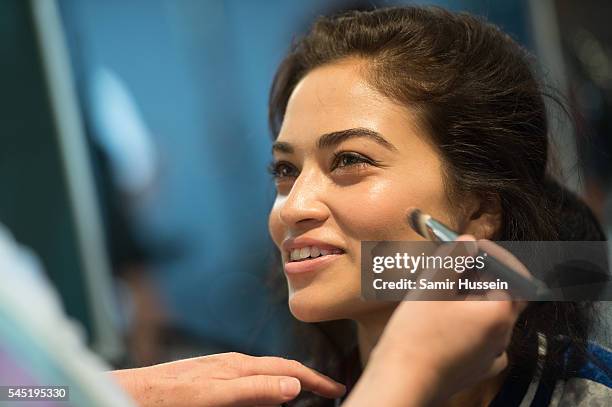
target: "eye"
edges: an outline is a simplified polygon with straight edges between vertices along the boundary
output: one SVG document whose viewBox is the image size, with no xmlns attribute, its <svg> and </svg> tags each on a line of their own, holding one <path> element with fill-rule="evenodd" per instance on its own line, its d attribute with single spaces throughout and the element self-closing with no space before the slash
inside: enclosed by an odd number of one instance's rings
<svg viewBox="0 0 612 407">
<path fill-rule="evenodd" d="M 349 152 L 341 152 L 335 154 L 332 166 L 332 170 L 350 167 L 362 168 L 366 167 L 370 165 L 376 165 L 375 161 L 369 158 L 357 153 Z"/>
<path fill-rule="evenodd" d="M 298 171 L 295 166 L 288 162 L 284 161 L 277 161 L 279 162 L 272 161 L 268 167 L 268 171 L 274 179 L 278 180 L 283 179 L 290 177 L 297 177 Z"/>
</svg>

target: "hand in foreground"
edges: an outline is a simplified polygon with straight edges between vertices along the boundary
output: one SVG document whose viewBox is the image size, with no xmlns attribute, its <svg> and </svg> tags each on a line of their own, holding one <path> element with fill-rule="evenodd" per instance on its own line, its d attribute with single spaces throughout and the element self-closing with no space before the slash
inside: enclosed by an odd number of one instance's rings
<svg viewBox="0 0 612 407">
<path fill-rule="evenodd" d="M 502 372 L 508 365 L 506 350 L 510 342 L 514 325 L 519 315 L 526 306 L 525 302 L 513 301 L 505 292 L 489 291 L 486 296 L 497 300 L 427 301 L 411 299 L 409 294 L 396 309 L 371 355 L 364 373 L 343 407 L 357 407 L 374 405 L 397 406 L 429 406 L 438 404 L 459 391 Z M 482 240 L 477 242 L 478 247 L 520 273 L 529 274 L 523 265 L 509 252 L 490 241 Z M 465 235 L 457 240 L 474 241 L 473 237 Z"/>
<path fill-rule="evenodd" d="M 345 391 L 344 386 L 296 361 L 275 357 L 257 357 L 236 353 L 224 353 L 188 359 L 141 368 L 112 371 L 110 373 L 139 406 L 157 406 L 228 407 L 278 405 L 296 397 L 301 390 L 308 390 L 325 397 L 334 398 L 343 395 Z"/>
</svg>

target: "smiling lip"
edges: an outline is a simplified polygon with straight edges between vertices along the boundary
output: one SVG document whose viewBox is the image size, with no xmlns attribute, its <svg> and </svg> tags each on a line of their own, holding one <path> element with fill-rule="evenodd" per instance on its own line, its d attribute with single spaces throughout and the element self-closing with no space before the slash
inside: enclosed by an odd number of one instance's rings
<svg viewBox="0 0 612 407">
<path fill-rule="evenodd" d="M 282 246 L 287 260 L 284 264 L 284 271 L 288 274 L 296 274 L 315 271 L 323 267 L 344 254 L 344 250 L 337 246 L 311 238 L 303 237 L 299 237 L 295 238 L 288 238 L 283 241 Z M 291 261 L 290 256 L 291 250 L 308 246 L 315 246 L 322 249 L 340 251 L 342 253 L 332 253 L 325 255 L 298 261 Z"/>
</svg>

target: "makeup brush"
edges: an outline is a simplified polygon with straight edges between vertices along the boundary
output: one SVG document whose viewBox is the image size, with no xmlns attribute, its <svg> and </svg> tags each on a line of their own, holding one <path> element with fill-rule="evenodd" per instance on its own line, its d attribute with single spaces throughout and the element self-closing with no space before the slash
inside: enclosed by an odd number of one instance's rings
<svg viewBox="0 0 612 407">
<path fill-rule="evenodd" d="M 531 300 L 550 300 L 551 296 L 551 292 L 544 283 L 532 277 L 527 277 L 517 272 L 499 261 L 492 256 L 487 256 L 486 265 L 485 270 L 495 277 L 507 282 L 512 290 Z M 420 235 L 428 240 L 440 242 L 451 242 L 456 240 L 459 235 L 441 222 L 415 208 L 410 211 L 407 220 L 412 229 Z M 479 250 L 476 256 L 485 254 Z"/>
</svg>

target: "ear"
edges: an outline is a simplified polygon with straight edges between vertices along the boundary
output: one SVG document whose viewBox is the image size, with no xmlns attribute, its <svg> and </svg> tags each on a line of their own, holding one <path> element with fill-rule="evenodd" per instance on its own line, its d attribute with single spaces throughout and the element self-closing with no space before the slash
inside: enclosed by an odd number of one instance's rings
<svg viewBox="0 0 612 407">
<path fill-rule="evenodd" d="M 499 235 L 502 224 L 502 210 L 500 200 L 498 194 L 489 194 L 485 195 L 472 196 L 466 208 L 463 227 L 461 229 L 462 233 L 472 235 L 477 239 L 484 239 L 495 240 Z"/>
</svg>

